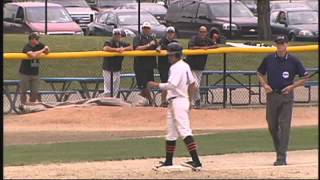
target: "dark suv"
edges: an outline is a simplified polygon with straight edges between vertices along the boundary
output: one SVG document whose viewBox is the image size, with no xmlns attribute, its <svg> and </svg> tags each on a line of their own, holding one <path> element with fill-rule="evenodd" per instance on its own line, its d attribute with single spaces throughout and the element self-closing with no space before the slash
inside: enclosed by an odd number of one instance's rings
<svg viewBox="0 0 320 180">
<path fill-rule="evenodd" d="M 211 35 L 214 32 L 224 36 L 229 34 L 230 25 L 229 22 L 229 0 L 178 0 L 171 4 L 168 10 L 166 18 L 166 22 L 168 26 L 173 26 L 177 29 L 178 37 L 189 37 L 193 35 L 197 34 L 199 27 L 203 25 L 208 27 Z M 257 37 L 257 18 L 253 14 L 244 4 L 239 1 L 232 1 L 232 22 L 231 26 L 233 38 L 240 38 Z"/>
</svg>

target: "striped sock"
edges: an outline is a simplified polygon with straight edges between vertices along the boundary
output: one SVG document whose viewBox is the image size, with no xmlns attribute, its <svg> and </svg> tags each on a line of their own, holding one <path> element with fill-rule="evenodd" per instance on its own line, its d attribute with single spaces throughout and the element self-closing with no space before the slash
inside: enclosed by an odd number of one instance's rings
<svg viewBox="0 0 320 180">
<path fill-rule="evenodd" d="M 176 145 L 176 141 L 166 141 L 166 163 L 168 164 L 172 164 L 172 161 L 175 150 Z"/>
<path fill-rule="evenodd" d="M 184 140 L 184 142 L 192 158 L 192 161 L 195 163 L 200 164 L 200 162 L 197 152 L 197 146 L 192 136 L 187 136 Z"/>
</svg>

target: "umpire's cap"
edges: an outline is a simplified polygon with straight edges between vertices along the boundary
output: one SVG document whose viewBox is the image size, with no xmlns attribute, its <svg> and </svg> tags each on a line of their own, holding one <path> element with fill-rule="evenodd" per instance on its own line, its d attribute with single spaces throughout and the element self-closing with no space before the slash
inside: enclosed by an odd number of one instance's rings
<svg viewBox="0 0 320 180">
<path fill-rule="evenodd" d="M 278 35 L 274 41 L 276 42 L 274 43 L 287 43 L 288 41 L 288 37 L 285 35 L 279 35 L 279 37 Z"/>
<path fill-rule="evenodd" d="M 178 54 L 182 55 L 182 52 L 183 48 L 179 43 L 175 42 L 170 42 L 172 43 L 169 43 L 167 47 L 168 55 L 173 55 Z"/>
</svg>

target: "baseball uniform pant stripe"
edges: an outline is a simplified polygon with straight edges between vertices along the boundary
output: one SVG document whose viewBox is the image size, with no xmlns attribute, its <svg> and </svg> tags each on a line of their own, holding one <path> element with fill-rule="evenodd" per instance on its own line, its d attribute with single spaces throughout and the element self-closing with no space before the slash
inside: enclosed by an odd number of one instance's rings
<svg viewBox="0 0 320 180">
<path fill-rule="evenodd" d="M 176 147 L 174 146 L 167 146 L 168 149 L 174 149 Z"/>
<path fill-rule="evenodd" d="M 188 151 L 192 151 L 197 149 L 197 148 L 196 144 L 191 144 L 193 145 L 188 145 L 187 147 Z"/>
<path fill-rule="evenodd" d="M 171 147 L 167 147 L 166 150 L 168 152 L 174 152 L 175 150 L 175 146 Z"/>
</svg>

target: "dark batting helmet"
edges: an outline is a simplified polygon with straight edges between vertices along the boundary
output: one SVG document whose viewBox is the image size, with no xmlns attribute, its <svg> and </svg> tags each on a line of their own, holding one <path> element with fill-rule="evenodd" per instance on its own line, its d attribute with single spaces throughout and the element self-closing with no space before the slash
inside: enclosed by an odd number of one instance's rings
<svg viewBox="0 0 320 180">
<path fill-rule="evenodd" d="M 171 42 L 173 43 L 169 43 L 167 47 L 168 55 L 177 55 L 175 56 L 180 57 L 182 56 L 182 52 L 183 48 L 180 44 L 176 42 Z"/>
</svg>

